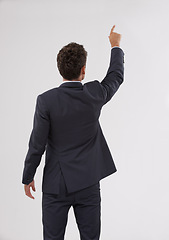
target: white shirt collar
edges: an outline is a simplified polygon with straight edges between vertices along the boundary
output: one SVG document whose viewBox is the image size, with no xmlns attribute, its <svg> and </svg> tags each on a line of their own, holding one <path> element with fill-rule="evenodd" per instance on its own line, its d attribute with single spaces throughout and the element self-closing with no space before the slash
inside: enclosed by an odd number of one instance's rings
<svg viewBox="0 0 169 240">
<path fill-rule="evenodd" d="M 62 83 L 69 82 L 80 82 L 82 85 L 82 82 L 81 81 L 77 81 L 65 80 L 66 81 L 62 81 Z"/>
</svg>

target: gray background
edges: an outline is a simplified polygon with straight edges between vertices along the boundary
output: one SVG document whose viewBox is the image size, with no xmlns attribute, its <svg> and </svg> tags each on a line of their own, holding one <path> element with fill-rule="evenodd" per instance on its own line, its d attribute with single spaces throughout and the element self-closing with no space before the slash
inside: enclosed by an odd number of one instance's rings
<svg viewBox="0 0 169 240">
<path fill-rule="evenodd" d="M 61 85 L 62 79 L 56 66 L 56 55 L 62 47 L 72 41 L 83 44 L 88 53 L 85 79 L 83 83 L 96 79 L 100 81 L 105 77 L 109 64 L 111 47 L 108 38 L 111 28 L 115 24 L 115 32 L 122 34 L 121 47 L 125 53 L 125 73 L 124 82 L 112 100 L 103 107 L 100 118 L 101 125 L 114 159 L 118 171 L 101 181 L 102 209 L 102 215 L 101 240 L 113 239 L 118 240 L 169 240 L 168 224 L 169 220 L 169 173 L 169 155 L 168 151 L 169 125 L 169 36 L 168 32 L 169 12 L 169 1 L 131 0 L 124 1 L 98 0 L 72 1 L 16 0 L 0 0 L 0 64 L 1 92 L 0 96 L 1 110 L 1 148 L 0 175 L 1 187 L 0 210 L 0 240 L 33 240 L 42 239 L 41 204 L 41 189 L 42 171 L 44 164 L 44 154 L 35 176 L 36 193 L 31 190 L 36 200 L 28 198 L 24 193 L 24 186 L 21 182 L 22 178 L 23 164 L 28 147 L 28 141 L 32 127 L 36 96 L 48 89 Z M 72 208 L 71 207 L 65 235 L 65 239 L 70 240 L 80 239 Z"/>
</svg>

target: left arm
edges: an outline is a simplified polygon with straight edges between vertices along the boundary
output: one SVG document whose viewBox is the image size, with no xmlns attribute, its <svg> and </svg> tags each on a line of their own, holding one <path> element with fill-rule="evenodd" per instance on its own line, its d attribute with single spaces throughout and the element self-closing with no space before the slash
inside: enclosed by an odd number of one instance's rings
<svg viewBox="0 0 169 240">
<path fill-rule="evenodd" d="M 34 185 L 34 181 L 33 179 L 36 172 L 36 170 L 40 163 L 41 159 L 42 156 L 45 150 L 46 145 L 49 131 L 50 127 L 50 121 L 49 114 L 46 108 L 45 103 L 42 97 L 42 95 L 38 95 L 36 102 L 36 106 L 34 115 L 33 128 L 30 137 L 29 144 L 29 148 L 25 159 L 22 179 L 22 183 L 26 185 L 25 188 L 26 195 L 30 195 L 30 187 L 31 185 L 34 191 L 35 191 Z"/>
</svg>

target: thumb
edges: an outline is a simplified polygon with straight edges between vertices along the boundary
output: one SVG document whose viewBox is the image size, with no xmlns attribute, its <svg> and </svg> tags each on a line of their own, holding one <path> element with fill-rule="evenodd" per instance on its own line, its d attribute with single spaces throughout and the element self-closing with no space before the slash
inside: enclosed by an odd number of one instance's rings
<svg viewBox="0 0 169 240">
<path fill-rule="evenodd" d="M 32 185 L 32 190 L 35 191 L 36 191 L 35 187 L 36 186 Z"/>
</svg>

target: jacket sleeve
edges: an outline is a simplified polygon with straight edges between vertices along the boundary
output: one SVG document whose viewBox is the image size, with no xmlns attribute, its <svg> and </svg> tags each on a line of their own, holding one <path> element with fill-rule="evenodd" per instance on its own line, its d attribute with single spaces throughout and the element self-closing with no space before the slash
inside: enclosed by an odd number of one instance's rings
<svg viewBox="0 0 169 240">
<path fill-rule="evenodd" d="M 22 183 L 24 184 L 28 184 L 33 181 L 34 176 L 36 172 L 36 169 L 39 165 L 47 143 L 47 141 L 50 125 L 49 113 L 46 109 L 44 99 L 43 101 L 42 95 L 38 95 L 36 101 L 35 114 L 34 112 L 33 128 L 30 137 L 29 142 L 29 146 L 27 154 L 24 163 L 24 168 L 22 178 Z"/>
<path fill-rule="evenodd" d="M 116 47 L 111 49 L 111 55 L 110 64 L 106 75 L 104 79 L 99 83 L 103 97 L 103 105 L 107 103 L 112 97 L 118 89 L 121 84 L 122 84 L 124 77 L 124 53 L 122 49 L 118 47 Z"/>
</svg>

